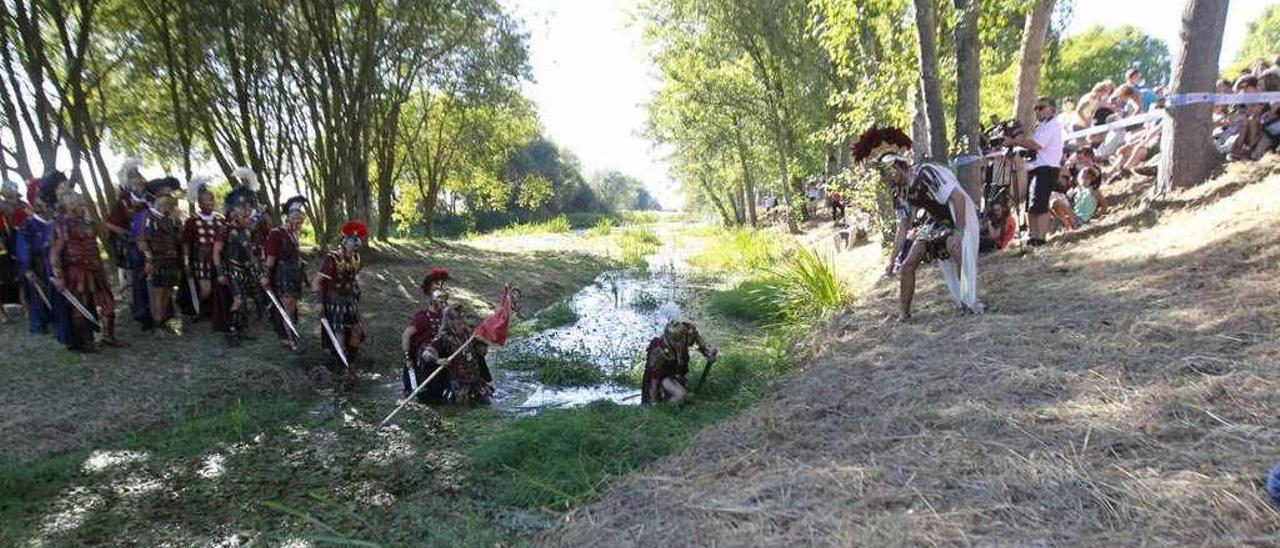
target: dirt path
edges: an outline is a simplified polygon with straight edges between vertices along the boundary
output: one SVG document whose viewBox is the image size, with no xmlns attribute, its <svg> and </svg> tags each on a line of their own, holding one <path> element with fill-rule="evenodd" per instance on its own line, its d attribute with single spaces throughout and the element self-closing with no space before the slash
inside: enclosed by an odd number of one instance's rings
<svg viewBox="0 0 1280 548">
<path fill-rule="evenodd" d="M 981 291 L 990 313 L 978 318 L 955 316 L 944 299 L 935 267 L 924 270 L 915 324 L 885 322 L 895 303 L 893 289 L 882 283 L 857 306 L 814 338 L 815 357 L 808 369 L 779 386 L 775 399 L 699 435 L 689 448 L 618 484 L 596 503 L 565 517 L 561 527 L 541 537 L 547 545 L 582 546 L 695 545 L 703 546 L 906 545 L 1273 545 L 1280 532 L 1280 516 L 1259 486 L 1280 445 L 1279 299 L 1280 235 L 1280 178 L 1274 160 L 1260 166 L 1234 167 L 1227 177 L 1189 192 L 1155 216 L 1131 204 L 1080 234 L 1079 242 L 1026 255 L 1008 254 L 983 260 Z M 1129 205 L 1146 185 L 1125 183 L 1107 190 Z"/>
</svg>

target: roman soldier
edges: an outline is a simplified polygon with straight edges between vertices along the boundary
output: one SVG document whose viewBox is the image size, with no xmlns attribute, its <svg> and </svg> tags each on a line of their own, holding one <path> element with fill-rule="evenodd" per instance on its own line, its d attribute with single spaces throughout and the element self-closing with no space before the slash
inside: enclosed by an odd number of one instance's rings
<svg viewBox="0 0 1280 548">
<path fill-rule="evenodd" d="M 148 320 L 143 322 L 144 330 L 151 330 L 157 325 L 163 325 L 173 317 L 173 300 L 175 288 L 182 282 L 183 268 L 181 240 L 181 226 L 177 216 L 177 199 L 170 195 L 181 187 L 178 181 L 170 176 L 148 182 L 147 192 L 154 197 L 151 205 L 145 210 L 138 213 L 134 220 L 133 237 L 143 264 L 141 275 L 147 300 Z"/>
<path fill-rule="evenodd" d="M 47 203 L 59 203 L 63 211 L 55 225 L 54 237 L 49 250 L 52 286 L 74 310 L 69 313 L 69 348 L 86 352 L 96 352 L 99 346 L 95 344 L 93 330 L 100 327 L 102 334 L 101 344 L 120 348 L 126 345 L 115 337 L 115 300 L 101 257 L 97 240 L 98 232 L 88 213 L 89 204 L 83 196 L 68 190 L 59 195 L 67 178 L 60 172 L 54 171 L 41 180 L 40 198 Z"/>
<path fill-rule="evenodd" d="M 219 286 L 226 289 L 231 302 L 227 320 L 227 337 L 229 345 L 238 346 L 244 338 L 248 325 L 248 303 L 260 300 L 262 293 L 258 281 L 266 272 L 260 257 L 253 248 L 250 226 L 257 202 L 256 194 L 252 186 L 241 182 L 247 178 L 237 170 L 238 176 L 233 176 L 233 189 L 224 200 L 225 224 L 215 241 L 213 258 Z"/>
<path fill-rule="evenodd" d="M 401 344 L 404 358 L 404 366 L 402 370 L 402 381 L 406 397 L 418 388 L 418 384 L 426 379 L 435 368 L 434 363 L 424 363 L 421 358 L 426 347 L 440 334 L 445 312 L 448 305 L 448 293 L 444 285 L 449 279 L 449 274 L 444 268 L 436 267 L 428 271 L 419 287 L 428 300 L 426 306 L 414 315 L 409 326 L 403 331 Z M 419 398 L 425 402 L 442 401 L 444 392 L 447 387 L 447 378 L 438 374 L 428 387 L 421 391 Z"/>
<path fill-rule="evenodd" d="M 260 278 L 259 283 L 268 296 L 274 295 L 279 305 L 289 316 L 290 322 L 296 327 L 298 315 L 297 310 L 297 303 L 306 278 L 300 250 L 299 233 L 305 221 L 306 199 L 300 196 L 289 199 L 284 205 L 285 226 L 272 229 L 266 239 L 264 251 L 265 257 L 265 275 Z M 298 349 L 298 342 L 284 320 L 280 310 L 273 310 L 272 315 L 278 336 L 282 345 L 292 350 Z"/>
<path fill-rule="evenodd" d="M 647 348 L 645 367 L 642 380 L 642 403 L 668 402 L 674 404 L 682 403 L 687 393 L 687 379 L 690 357 L 690 346 L 696 346 L 708 363 L 708 367 L 718 358 L 718 351 L 707 346 L 693 323 L 679 318 L 678 313 L 664 313 L 669 318 L 661 335 L 651 340 Z"/>
<path fill-rule="evenodd" d="M 52 325 L 56 337 L 63 342 L 67 342 L 65 306 L 59 307 L 62 298 L 53 289 L 50 278 L 49 252 L 54 237 L 53 212 L 54 204 L 47 203 L 39 197 L 40 179 L 34 179 L 28 182 L 27 196 L 33 210 L 26 217 L 17 234 L 16 253 L 26 301 L 30 303 L 28 312 L 29 330 L 31 334 L 45 334 Z"/>
<path fill-rule="evenodd" d="M 133 218 L 137 212 L 147 209 L 146 187 L 147 179 L 138 171 L 142 161 L 136 159 L 128 159 L 122 166 L 117 175 L 119 187 L 116 198 L 105 222 L 108 233 L 109 251 L 115 264 L 122 287 L 131 287 L 130 276 L 133 270 L 141 271 L 143 267 L 140 255 L 131 252 L 134 246 L 131 231 Z M 136 265 L 132 259 L 137 258 Z"/>
<path fill-rule="evenodd" d="M 21 202 L 17 183 L 6 181 L 0 187 L 0 316 L 6 323 L 10 321 L 7 312 L 3 310 L 6 305 L 13 304 L 23 305 L 18 264 L 15 253 L 17 234 L 21 221 L 25 216 L 26 208 Z"/>
<path fill-rule="evenodd" d="M 182 250 L 185 257 L 184 265 L 186 278 L 193 281 L 199 294 L 190 298 L 199 302 L 199 317 L 210 317 L 215 307 L 212 301 L 213 283 L 217 276 L 214 257 L 214 247 L 217 236 L 223 231 L 224 217 L 215 210 L 215 197 L 208 185 L 209 177 L 199 176 L 192 179 L 188 186 L 187 198 L 197 207 L 196 214 L 187 219 L 182 228 Z"/>
<path fill-rule="evenodd" d="M 331 331 L 326 332 L 322 326 L 321 346 L 339 354 L 332 339 L 337 339 L 350 365 L 354 365 L 364 334 L 359 305 L 361 296 L 358 277 L 361 267 L 360 248 L 369 235 L 367 224 L 354 219 L 340 227 L 341 241 L 338 249 L 329 252 L 325 255 L 318 274 L 313 283 L 313 290 L 319 294 L 323 317 Z"/>
<path fill-rule="evenodd" d="M 877 167 L 893 193 L 899 223 L 892 258 L 886 269 L 886 275 L 898 274 L 900 278 L 900 321 L 910 320 L 917 268 L 923 262 L 939 260 L 945 284 L 961 311 L 978 314 L 984 310 L 977 298 L 977 279 L 976 264 L 979 242 L 979 227 L 975 203 L 960 186 L 954 174 L 942 165 L 926 162 L 912 164 L 906 156 L 913 142 L 906 134 L 896 128 L 872 128 L 862 134 L 853 147 L 852 154 L 856 161 L 870 163 Z"/>
<path fill-rule="evenodd" d="M 445 326 L 439 335 L 423 350 L 422 363 L 445 367 L 447 382 L 440 396 L 440 401 L 456 403 L 487 404 L 491 402 L 493 391 L 493 380 L 486 362 L 487 344 L 471 335 L 471 326 L 465 310 L 453 305 L 445 311 Z"/>
</svg>

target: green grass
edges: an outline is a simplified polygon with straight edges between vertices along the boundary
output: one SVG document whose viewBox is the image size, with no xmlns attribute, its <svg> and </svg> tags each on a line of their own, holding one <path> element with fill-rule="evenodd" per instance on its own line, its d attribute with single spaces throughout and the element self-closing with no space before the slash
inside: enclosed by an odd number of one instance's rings
<svg viewBox="0 0 1280 548">
<path fill-rule="evenodd" d="M 658 213 L 653 211 L 623 211 L 617 215 L 622 224 L 627 225 L 640 225 L 657 223 L 660 219 Z"/>
<path fill-rule="evenodd" d="M 661 246 L 661 240 L 653 230 L 646 225 L 628 230 L 619 233 L 617 237 L 618 248 L 620 253 L 619 262 L 627 268 L 647 268 L 647 258 L 655 253 Z"/>
<path fill-rule="evenodd" d="M 778 296 L 783 312 L 795 323 L 814 321 L 825 317 L 850 303 L 853 298 L 847 285 L 836 272 L 831 258 L 804 246 L 786 255 L 778 269 L 774 271 L 774 278 L 777 282 Z"/>
<path fill-rule="evenodd" d="M 472 233 L 465 234 L 464 239 L 473 239 L 483 236 L 506 237 L 538 234 L 557 233 L 569 233 L 573 228 L 567 216 L 559 215 L 548 220 L 539 222 L 519 223 L 484 234 Z"/>
<path fill-rule="evenodd" d="M 606 237 L 610 235 L 615 225 L 614 220 L 607 218 L 600 218 L 588 231 L 588 235 L 592 237 Z"/>
<path fill-rule="evenodd" d="M 769 383 L 790 368 L 785 337 L 769 336 L 727 344 L 719 362 L 715 364 L 702 391 L 691 393 L 691 404 L 678 408 L 664 405 L 622 406 L 602 401 L 577 409 L 544 411 L 538 415 L 498 424 L 473 447 L 470 454 L 487 479 L 486 491 L 499 502 L 531 509 L 567 510 L 593 498 L 607 481 L 630 472 L 684 447 L 699 428 L 727 417 L 753 403 L 769 391 Z M 691 370 L 691 389 L 703 370 L 700 358 Z"/>
<path fill-rule="evenodd" d="M 784 316 L 782 307 L 778 299 L 780 291 L 778 280 L 761 278 L 744 280 L 731 289 L 714 292 L 709 301 L 711 311 L 725 317 L 749 322 L 761 325 L 768 325 L 782 320 Z"/>
<path fill-rule="evenodd" d="M 658 297 L 646 291 L 638 291 L 633 296 L 630 304 L 632 308 L 642 312 L 651 312 L 657 309 L 661 303 Z"/>
<path fill-rule="evenodd" d="M 567 299 L 559 301 L 547 308 L 537 314 L 533 323 L 533 331 L 539 331 L 569 325 L 577 321 L 578 316 Z"/>
<path fill-rule="evenodd" d="M 691 265 L 714 272 L 732 272 L 757 271 L 770 268 L 783 254 L 785 244 L 791 242 L 790 238 L 775 232 L 740 228 L 731 230 L 718 230 L 711 234 L 712 242 L 700 253 L 689 260 Z"/>
<path fill-rule="evenodd" d="M 578 352 L 561 350 L 542 344 L 503 352 L 501 366 L 507 370 L 531 371 L 539 382 L 551 386 L 588 386 L 601 383 L 607 379 L 607 375 L 584 354 Z"/>
</svg>

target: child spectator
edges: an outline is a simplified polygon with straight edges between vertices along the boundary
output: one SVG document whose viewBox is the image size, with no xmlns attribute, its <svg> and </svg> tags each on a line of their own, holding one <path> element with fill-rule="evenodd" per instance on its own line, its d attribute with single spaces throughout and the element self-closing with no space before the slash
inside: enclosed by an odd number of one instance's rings
<svg viewBox="0 0 1280 548">
<path fill-rule="evenodd" d="M 980 237 L 979 252 L 984 253 L 1007 248 L 1017 234 L 1016 222 L 1005 204 L 1001 202 L 994 202 L 989 208 L 987 214 L 983 216 Z"/>
<path fill-rule="evenodd" d="M 1078 178 L 1078 185 L 1068 194 L 1072 204 L 1073 216 L 1076 226 L 1084 225 L 1097 217 L 1106 213 L 1108 209 L 1108 204 L 1100 189 L 1101 174 L 1097 167 L 1090 167 L 1080 171 Z"/>
</svg>

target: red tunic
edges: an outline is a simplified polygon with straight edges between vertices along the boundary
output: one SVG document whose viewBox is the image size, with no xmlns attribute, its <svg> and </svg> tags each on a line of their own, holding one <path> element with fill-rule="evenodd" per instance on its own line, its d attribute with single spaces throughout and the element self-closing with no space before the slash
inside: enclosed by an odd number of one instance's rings
<svg viewBox="0 0 1280 548">
<path fill-rule="evenodd" d="M 223 229 L 225 223 L 223 217 L 214 211 L 207 216 L 200 213 L 187 219 L 182 229 L 182 241 L 189 249 L 188 261 L 192 267 L 193 276 L 197 279 L 212 279 L 213 267 L 214 244 Z"/>
</svg>

